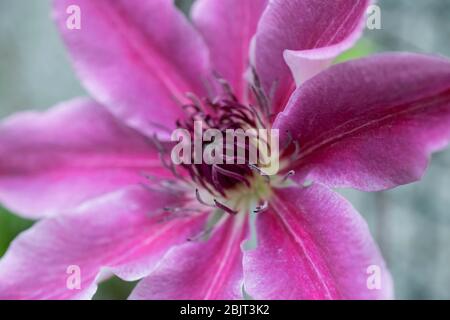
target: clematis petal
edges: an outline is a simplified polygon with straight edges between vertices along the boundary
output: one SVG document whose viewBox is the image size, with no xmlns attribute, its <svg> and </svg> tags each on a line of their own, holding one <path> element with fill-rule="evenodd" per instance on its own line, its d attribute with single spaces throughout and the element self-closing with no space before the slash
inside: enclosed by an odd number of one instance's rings
<svg viewBox="0 0 450 320">
<path fill-rule="evenodd" d="M 242 99 L 245 95 L 246 85 L 244 78 L 244 73 L 247 69 L 249 65 L 249 56 L 250 42 L 255 33 L 261 15 L 267 5 L 268 0 L 252 0 L 248 1 L 236 0 L 199 0 L 194 3 L 192 12 L 192 16 L 194 23 L 204 37 L 210 50 L 214 70 L 218 73 L 231 84 L 237 97 Z"/>
<path fill-rule="evenodd" d="M 392 297 L 392 288 L 391 277 L 362 217 L 357 213 L 345 199 L 321 185 L 315 184 L 306 188 L 293 188 L 278 190 L 271 201 L 268 211 L 260 213 L 257 219 L 258 245 L 256 249 L 244 252 L 244 283 L 246 291 L 255 299 L 386 299 Z"/>
<path fill-rule="evenodd" d="M 132 187 L 103 196 L 87 203 L 66 215 L 47 219 L 39 222 L 16 239 L 0 262 L 0 299 L 90 299 L 96 291 L 96 284 L 99 280 L 102 272 L 111 272 L 128 281 L 134 281 L 147 275 L 170 247 L 187 241 L 188 238 L 196 235 L 205 224 L 205 215 L 198 215 L 164 220 L 159 212 L 165 206 L 180 203 L 180 196 L 158 192 L 152 193 L 141 187 Z"/>
<path fill-rule="evenodd" d="M 128 124 L 148 134 L 157 133 L 166 137 L 174 127 L 176 119 L 182 117 L 182 111 L 176 100 L 184 102 L 186 91 L 205 96 L 204 83 L 208 76 L 208 52 L 203 40 L 182 13 L 178 11 L 172 1 L 164 0 L 141 1 L 137 0 L 117 0 L 113 1 L 103 0 L 59 0 L 54 2 L 55 16 L 58 26 L 71 55 L 76 70 L 82 82 L 93 98 L 102 103 L 121 119 L 125 120 Z M 67 12 L 76 12 L 78 6 L 80 13 L 81 29 L 67 28 L 75 17 Z"/>
<path fill-rule="evenodd" d="M 320 0 L 295 0 L 291 1 L 271 0 L 262 17 L 258 28 L 254 51 L 256 68 L 266 92 L 273 94 L 274 112 L 281 111 L 295 87 L 294 77 L 298 84 L 313 76 L 329 65 L 333 59 L 353 45 L 362 33 L 365 12 L 371 0 L 338 0 L 334 1 Z"/>
<path fill-rule="evenodd" d="M 213 233 L 210 239 L 186 244 L 173 248 L 164 258 L 155 270 L 147 277 L 140 282 L 129 299 L 149 300 L 160 299 L 203 299 L 207 300 L 216 299 L 242 299 L 242 253 L 240 245 L 244 238 L 245 229 L 242 224 L 234 219 L 229 219 Z"/>
<path fill-rule="evenodd" d="M 56 214 L 62 210 L 71 208 L 86 200 L 117 189 L 144 181 L 142 174 L 146 173 L 165 177 L 169 173 L 162 167 L 157 153 L 146 137 L 121 123 L 100 105 L 89 100 L 77 99 L 60 105 L 44 113 L 28 112 L 15 115 L 0 123 L 0 202 L 13 211 L 30 218 L 37 218 Z"/>
<path fill-rule="evenodd" d="M 380 55 L 334 66 L 306 83 L 294 93 L 285 111 L 277 117 L 274 125 L 283 135 L 288 131 L 299 141 L 302 151 L 299 159 L 292 166 L 296 169 L 298 181 L 309 179 L 321 182 L 334 187 L 351 187 L 367 191 L 381 190 L 412 182 L 420 179 L 426 168 L 430 154 L 444 147 L 450 140 L 450 61 L 446 59 L 406 53 Z"/>
</svg>

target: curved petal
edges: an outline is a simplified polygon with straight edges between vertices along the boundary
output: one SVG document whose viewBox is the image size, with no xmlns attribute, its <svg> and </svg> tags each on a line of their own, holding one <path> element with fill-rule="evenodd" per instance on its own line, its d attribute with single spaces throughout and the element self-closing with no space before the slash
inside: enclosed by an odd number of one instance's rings
<svg viewBox="0 0 450 320">
<path fill-rule="evenodd" d="M 168 176 L 162 167 L 158 155 L 146 137 L 121 123 L 100 105 L 89 100 L 80 99 L 62 104 L 44 113 L 28 112 L 15 115 L 0 123 L 0 202 L 13 211 L 31 218 L 37 218 L 58 213 L 62 210 L 71 208 L 86 200 L 128 185 L 136 184 L 143 180 L 142 173 Z"/>
<path fill-rule="evenodd" d="M 92 297 L 96 289 L 96 283 L 100 277 L 101 271 L 111 271 L 126 280 L 134 281 L 148 274 L 163 255 L 172 246 L 186 242 L 188 238 L 198 233 L 205 224 L 205 215 L 199 215 L 174 219 L 163 219 L 159 211 L 165 206 L 180 202 L 180 197 L 160 192 L 151 193 L 143 188 L 133 187 L 101 197 L 85 204 L 70 214 L 41 221 L 16 239 L 0 262 L 0 299 L 84 299 Z M 77 287 L 76 275 L 79 275 L 79 287 Z"/>
<path fill-rule="evenodd" d="M 248 69 L 250 42 L 255 33 L 260 17 L 267 5 L 268 0 L 252 0 L 248 1 L 236 0 L 199 0 L 194 3 L 192 14 L 193 21 L 205 39 L 210 50 L 213 67 L 220 75 L 230 83 L 237 97 L 243 98 L 246 90 L 246 83 L 244 77 L 244 72 Z"/>
<path fill-rule="evenodd" d="M 103 0 L 56 0 L 55 5 L 55 16 L 58 26 L 72 57 L 77 72 L 85 87 L 95 99 L 109 108 L 113 113 L 133 127 L 150 134 L 157 132 L 163 134 L 175 127 L 175 121 L 184 114 L 176 101 L 184 101 L 186 92 L 193 92 L 201 96 L 205 94 L 203 85 L 208 75 L 208 51 L 201 37 L 194 29 L 184 15 L 175 8 L 173 1 L 165 0 L 142 1 L 138 0 L 117 0 L 113 1 Z M 67 28 L 68 20 L 71 16 L 67 10 L 75 5 L 80 9 L 80 29 Z"/>
<path fill-rule="evenodd" d="M 274 126 L 284 133 L 288 131 L 299 141 L 302 150 L 299 160 L 293 165 L 297 172 L 296 178 L 300 180 L 306 178 L 335 187 L 352 187 L 367 191 L 375 191 L 389 188 L 419 180 L 425 171 L 430 153 L 444 147 L 450 140 L 450 61 L 446 59 L 407 53 L 403 54 L 384 54 L 334 66 L 306 83 L 294 93 L 285 111 L 277 117 Z"/>
<path fill-rule="evenodd" d="M 271 0 L 261 19 L 256 37 L 255 50 L 255 66 L 266 92 L 272 93 L 274 87 L 276 88 L 273 98 L 274 112 L 281 111 L 295 87 L 294 78 L 298 83 L 306 80 L 319 72 L 328 65 L 338 55 L 352 46 L 362 33 L 365 12 L 371 0 L 337 0 L 333 1 L 321 0 L 295 0 L 286 2 L 282 0 Z"/>
<path fill-rule="evenodd" d="M 245 231 L 243 224 L 235 219 L 229 218 L 214 233 L 209 239 L 183 245 L 173 248 L 164 258 L 155 270 L 146 278 L 140 282 L 129 299 L 149 300 L 164 299 L 210 300 L 215 299 L 221 300 L 242 299 L 242 258 L 241 243 L 244 239 Z"/>
<path fill-rule="evenodd" d="M 257 221 L 258 239 L 258 248 L 244 253 L 244 281 L 246 290 L 254 299 L 386 299 L 392 297 L 392 288 L 391 277 L 362 217 L 353 209 L 349 203 L 337 194 L 322 186 L 315 184 L 307 188 L 293 188 L 278 190 L 271 201 L 269 210 L 260 214 Z"/>
</svg>

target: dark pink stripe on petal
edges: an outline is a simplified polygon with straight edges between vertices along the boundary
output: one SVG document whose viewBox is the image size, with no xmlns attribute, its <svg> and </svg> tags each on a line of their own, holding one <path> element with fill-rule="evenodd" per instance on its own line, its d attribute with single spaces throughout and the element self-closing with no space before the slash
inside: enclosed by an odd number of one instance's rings
<svg viewBox="0 0 450 320">
<path fill-rule="evenodd" d="M 294 93 L 285 111 L 279 115 L 274 124 L 284 134 L 288 131 L 299 141 L 301 148 L 300 158 L 292 166 L 297 172 L 297 179 L 309 178 L 336 187 L 352 187 L 368 191 L 381 190 L 412 182 L 420 179 L 426 168 L 430 154 L 446 146 L 450 138 L 450 62 L 444 59 L 414 54 L 384 54 L 335 66 L 307 82 Z"/>
<path fill-rule="evenodd" d="M 266 211 L 259 214 L 257 222 L 258 238 L 258 248 L 244 253 L 244 279 L 246 291 L 255 299 L 386 299 L 392 297 L 392 288 L 391 277 L 362 217 L 343 198 L 322 186 L 316 184 L 307 188 L 293 188 L 278 190 L 271 201 L 270 208 Z M 370 281 L 368 271 L 373 266 L 378 267 L 380 273 L 381 288 L 375 290 Z"/>
<path fill-rule="evenodd" d="M 162 167 L 156 149 L 146 137 L 120 122 L 101 106 L 90 100 L 80 99 L 64 103 L 43 113 L 35 112 L 26 112 L 15 115 L 0 123 L 0 203 L 19 214 L 32 218 L 55 215 L 78 205 L 82 202 L 124 187 L 146 181 L 141 174 L 145 173 L 167 178 L 171 174 Z"/>
<path fill-rule="evenodd" d="M 199 0 L 194 3 L 194 7 L 192 15 L 194 23 L 199 29 L 206 41 L 210 50 L 214 70 L 216 71 L 231 84 L 238 98 L 243 98 L 245 93 L 246 87 L 244 73 L 249 66 L 249 54 L 250 42 L 255 33 L 261 15 L 267 4 L 268 0 L 252 0 L 248 1 L 236 0 Z"/>
<path fill-rule="evenodd" d="M 213 234 L 209 240 L 200 240 L 174 248 L 167 254 L 155 270 L 146 278 L 141 281 L 129 299 L 142 299 L 146 300 L 163 299 L 210 299 L 242 299 L 242 259 L 241 244 L 245 236 L 246 228 L 234 218 L 229 217 Z"/>
<path fill-rule="evenodd" d="M 91 201 L 66 215 L 41 221 L 16 239 L 0 262 L 0 299 L 90 299 L 94 294 L 103 270 L 107 274 L 113 273 L 128 281 L 135 281 L 149 274 L 159 260 L 172 246 L 187 242 L 188 239 L 201 231 L 206 221 L 204 214 L 174 219 L 163 219 L 161 208 L 178 204 L 183 205 L 179 197 L 160 192 L 151 193 L 143 188 L 128 188 Z M 73 267 L 79 268 L 80 284 L 79 289 L 72 287 L 76 283 L 69 279 L 73 272 Z"/>
<path fill-rule="evenodd" d="M 69 50 L 76 70 L 85 87 L 95 99 L 107 106 L 116 115 L 132 126 L 150 134 L 156 132 L 163 135 L 165 128 L 173 129 L 176 119 L 183 115 L 176 101 L 185 99 L 185 92 L 193 92 L 199 95 L 204 95 L 204 83 L 208 75 L 208 51 L 203 41 L 183 14 L 176 9 L 173 1 L 161 0 L 144 1 L 134 0 L 117 0 L 113 1 L 101 0 L 55 0 L 55 15 L 60 31 Z M 79 5 L 81 12 L 81 29 L 68 30 L 66 23 L 68 16 L 66 9 L 71 5 Z"/>
</svg>

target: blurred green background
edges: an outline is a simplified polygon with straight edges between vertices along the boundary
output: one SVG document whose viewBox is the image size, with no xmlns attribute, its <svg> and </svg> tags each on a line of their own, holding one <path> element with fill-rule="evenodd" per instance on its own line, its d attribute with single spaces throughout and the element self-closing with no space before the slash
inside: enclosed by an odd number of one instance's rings
<svg viewBox="0 0 450 320">
<path fill-rule="evenodd" d="M 383 193 L 367 194 L 346 190 L 341 191 L 366 218 L 394 276 L 397 299 L 450 299 L 450 150 L 434 155 L 428 173 L 421 182 Z M 21 110 L 32 109 L 45 109 L 60 101 L 85 94 L 74 75 L 61 42 L 50 18 L 50 0 L 0 0 L 0 118 Z M 410 51 L 440 54 L 450 57 L 450 0 L 379 0 L 378 3 L 382 10 L 382 30 L 367 30 L 364 39 L 353 49 L 341 57 L 340 61 L 383 51 Z M 12 240 L 20 232 L 32 225 L 31 221 L 22 220 L 0 207 L 0 256 L 2 256 Z M 96 295 L 96 299 L 124 299 L 135 284 L 113 279 L 101 285 Z M 193 0 L 180 0 L 177 4 L 187 12 Z"/>
</svg>

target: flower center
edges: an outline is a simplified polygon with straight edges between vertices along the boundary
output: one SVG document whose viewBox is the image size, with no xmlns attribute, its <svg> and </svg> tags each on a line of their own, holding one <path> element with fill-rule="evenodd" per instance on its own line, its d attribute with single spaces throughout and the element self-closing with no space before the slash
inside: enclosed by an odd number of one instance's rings
<svg viewBox="0 0 450 320">
<path fill-rule="evenodd" d="M 190 181 L 180 177 L 189 184 L 195 186 L 197 201 L 204 205 L 213 206 L 231 214 L 235 214 L 239 212 L 259 211 L 263 210 L 271 194 L 272 187 L 276 187 L 285 182 L 291 173 L 278 175 L 280 164 L 280 156 L 285 157 L 286 152 L 290 153 L 297 148 L 291 144 L 279 151 L 278 131 L 270 129 L 270 118 L 268 100 L 260 87 L 256 77 L 255 82 L 250 88 L 251 96 L 248 100 L 255 103 L 242 103 L 233 93 L 229 85 L 223 79 L 218 79 L 223 89 L 222 94 L 214 99 L 208 98 L 199 98 L 192 94 L 186 94 L 190 102 L 182 106 L 186 115 L 183 119 L 176 122 L 177 128 L 183 132 L 183 144 L 187 139 L 188 148 L 181 148 L 183 152 L 182 161 L 174 160 L 174 148 L 171 155 L 172 162 L 165 166 L 171 169 L 176 176 L 177 172 L 174 164 L 180 165 L 190 175 Z"/>
<path fill-rule="evenodd" d="M 241 104 L 231 93 L 223 97 L 213 100 L 206 98 L 201 100 L 192 96 L 191 103 L 183 107 L 187 114 L 186 120 L 176 122 L 178 128 L 186 130 L 191 138 L 191 145 L 200 147 L 191 149 L 191 159 L 201 159 L 192 163 L 181 165 L 187 170 L 194 181 L 212 194 L 219 194 L 223 197 L 227 197 L 230 190 L 242 185 L 249 188 L 255 175 L 253 167 L 258 167 L 258 158 L 262 143 L 268 149 L 268 142 L 263 142 L 258 135 L 258 129 L 265 129 L 265 124 L 258 112 L 253 106 Z"/>
</svg>

